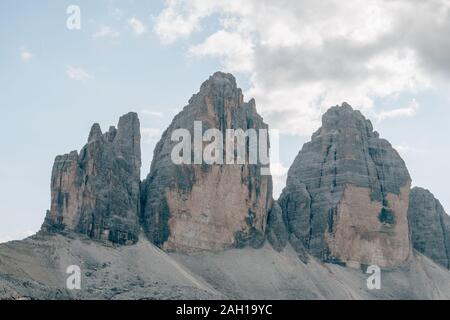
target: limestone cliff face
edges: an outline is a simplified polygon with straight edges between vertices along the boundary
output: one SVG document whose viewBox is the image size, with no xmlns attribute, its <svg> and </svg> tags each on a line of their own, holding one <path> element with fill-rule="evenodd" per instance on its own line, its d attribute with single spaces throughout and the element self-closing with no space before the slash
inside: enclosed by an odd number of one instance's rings
<svg viewBox="0 0 450 320">
<path fill-rule="evenodd" d="M 257 113 L 254 100 L 244 102 L 241 89 L 237 88 L 235 78 L 230 74 L 217 72 L 201 85 L 200 91 L 191 98 L 188 105 L 176 116 L 156 146 L 150 172 L 143 184 L 142 203 L 142 222 L 147 235 L 154 243 L 168 250 L 182 251 L 201 250 L 220 250 L 228 247 L 249 245 L 258 246 L 263 242 L 267 212 L 272 203 L 272 181 L 270 176 L 262 176 L 260 164 L 249 164 L 247 151 L 245 164 L 206 164 L 204 160 L 199 164 L 175 164 L 171 159 L 171 153 L 178 141 L 171 141 L 172 133 L 177 129 L 187 129 L 194 140 L 194 121 L 202 121 L 202 133 L 211 128 L 218 129 L 226 138 L 226 129 L 267 129 L 267 125 Z M 194 153 L 194 141 L 191 150 Z M 209 144 L 204 142 L 203 147 Z"/>
<path fill-rule="evenodd" d="M 450 268 L 450 218 L 445 212 L 439 201 L 435 198 L 431 192 L 422 188 L 416 187 L 411 190 L 408 214 L 411 229 L 412 241 L 414 248 L 436 262 L 447 268 Z"/>
<path fill-rule="evenodd" d="M 283 211 L 283 217 L 289 233 L 301 241 L 304 247 L 315 256 L 326 261 L 342 262 L 349 265 L 374 264 L 381 266 L 392 266 L 401 264 L 407 260 L 411 252 L 407 215 L 411 179 L 404 163 L 398 154 L 386 140 L 380 139 L 378 133 L 374 131 L 371 123 L 358 111 L 353 110 L 347 103 L 331 108 L 323 115 L 321 128 L 313 134 L 311 141 L 305 144 L 288 172 L 287 185 L 278 201 Z"/>
<path fill-rule="evenodd" d="M 274 201 L 271 209 L 268 214 L 266 232 L 266 237 L 268 241 L 272 246 L 275 250 L 280 251 L 285 247 L 289 239 L 289 234 L 287 231 L 286 226 L 284 222 L 281 209 L 277 202 L 278 201 Z"/>
<path fill-rule="evenodd" d="M 108 132 L 102 134 L 99 124 L 94 124 L 89 135 L 88 141 L 79 154 L 75 151 L 68 154 L 56 157 L 52 172 L 51 185 L 51 208 L 48 212 L 42 228 L 46 231 L 72 231 L 85 234 L 92 238 L 108 240 L 122 244 L 132 243 L 137 241 L 139 230 L 139 207 L 141 154 L 140 149 L 140 127 L 137 114 L 130 113 L 121 117 L 117 128 L 111 127 Z"/>
</svg>

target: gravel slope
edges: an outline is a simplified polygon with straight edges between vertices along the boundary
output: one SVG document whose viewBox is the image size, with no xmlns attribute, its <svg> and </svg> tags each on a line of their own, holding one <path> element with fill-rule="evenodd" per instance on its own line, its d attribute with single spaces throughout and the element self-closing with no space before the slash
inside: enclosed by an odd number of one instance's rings
<svg viewBox="0 0 450 320">
<path fill-rule="evenodd" d="M 234 249 L 218 253 L 206 252 L 187 254 L 167 254 L 145 240 L 131 246 L 118 247 L 73 236 L 50 235 L 37 235 L 22 241 L 16 241 L 0 245 L 0 299 L 208 299 L 450 299 L 450 272 L 419 253 L 415 253 L 408 263 L 401 267 L 381 270 L 381 290 L 368 290 L 366 284 L 367 275 L 363 271 L 330 264 L 323 264 L 310 257 L 307 265 L 300 260 L 292 248 L 288 247 L 280 254 L 267 245 L 260 249 Z M 79 265 L 82 271 L 81 290 L 66 290 L 66 268 L 70 265 Z"/>
</svg>

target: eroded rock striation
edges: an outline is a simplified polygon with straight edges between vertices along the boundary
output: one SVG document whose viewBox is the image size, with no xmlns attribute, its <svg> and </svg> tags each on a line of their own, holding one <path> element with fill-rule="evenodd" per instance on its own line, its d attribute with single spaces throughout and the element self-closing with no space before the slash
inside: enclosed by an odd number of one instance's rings
<svg viewBox="0 0 450 320">
<path fill-rule="evenodd" d="M 411 237 L 414 248 L 425 255 L 446 268 L 450 268 L 450 218 L 445 212 L 440 202 L 434 196 L 431 192 L 422 188 L 416 187 L 411 190 L 408 215 L 411 231 Z"/>
<path fill-rule="evenodd" d="M 241 89 L 237 88 L 235 78 L 230 74 L 217 72 L 201 85 L 200 91 L 191 98 L 188 105 L 176 116 L 156 146 L 150 172 L 143 184 L 142 203 L 142 221 L 145 232 L 151 241 L 167 250 L 181 251 L 202 250 L 219 250 L 230 247 L 240 247 L 248 245 L 255 247 L 262 246 L 267 214 L 272 204 L 272 181 L 270 176 L 261 175 L 261 165 L 248 163 L 248 147 L 245 162 L 241 164 L 207 164 L 202 159 L 201 164 L 174 164 L 171 158 L 172 150 L 180 141 L 172 141 L 172 133 L 177 129 L 187 129 L 192 137 L 192 159 L 194 160 L 195 121 L 201 121 L 201 135 L 208 129 L 218 129 L 226 138 L 226 129 L 268 129 L 256 110 L 255 101 L 244 102 Z M 209 143 L 203 141 L 203 148 Z M 227 141 L 219 141 L 224 146 Z"/>
<path fill-rule="evenodd" d="M 55 158 L 51 181 L 51 207 L 47 214 L 42 229 L 48 231 L 71 231 L 84 234 L 94 239 L 102 239 L 121 244 L 127 244 L 137 242 L 139 231 L 140 179 L 141 156 L 140 145 L 140 124 L 136 113 L 128 113 L 120 118 L 117 129 L 113 126 L 104 134 L 97 123 L 93 125 L 89 135 L 88 142 L 79 153 L 75 151 Z"/>
<path fill-rule="evenodd" d="M 323 260 L 357 266 L 364 264 L 376 264 L 380 266 L 393 266 L 401 264 L 407 260 L 411 252 L 407 215 L 411 179 L 404 162 L 388 141 L 379 138 L 379 134 L 373 130 L 371 122 L 345 102 L 340 106 L 330 108 L 322 117 L 322 126 L 302 148 L 288 172 L 287 185 L 278 201 L 283 212 L 283 217 L 289 233 L 294 235 L 310 253 Z"/>
</svg>

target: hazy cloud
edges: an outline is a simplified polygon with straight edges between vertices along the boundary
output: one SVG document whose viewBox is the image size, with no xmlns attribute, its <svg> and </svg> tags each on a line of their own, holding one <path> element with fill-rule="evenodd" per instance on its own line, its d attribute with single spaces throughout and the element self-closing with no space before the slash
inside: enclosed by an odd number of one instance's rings
<svg viewBox="0 0 450 320">
<path fill-rule="evenodd" d="M 422 154 L 428 151 L 415 147 L 408 145 L 393 145 L 394 149 L 400 154 L 403 159 L 407 160 L 411 157 L 417 157 L 418 154 Z"/>
<path fill-rule="evenodd" d="M 146 27 L 143 22 L 138 19 L 134 17 L 128 20 L 128 22 L 129 26 L 132 28 L 133 32 L 137 35 L 141 35 L 145 33 L 146 31 Z"/>
<path fill-rule="evenodd" d="M 154 142 L 161 138 L 162 133 L 161 129 L 157 128 L 147 128 L 143 127 L 145 128 L 141 128 L 142 142 L 145 143 L 149 143 Z"/>
<path fill-rule="evenodd" d="M 283 164 L 279 163 L 271 163 L 270 168 L 271 173 L 273 182 L 273 195 L 275 199 L 277 199 L 281 193 L 283 188 L 286 184 L 287 175 L 288 171 L 288 167 L 285 167 Z"/>
<path fill-rule="evenodd" d="M 30 52 L 26 50 L 22 50 L 20 54 L 20 57 L 22 61 L 28 61 L 32 59 L 33 58 L 33 54 Z"/>
<path fill-rule="evenodd" d="M 413 100 L 407 107 L 394 109 L 386 111 L 382 111 L 375 115 L 380 120 L 401 117 L 411 117 L 415 116 L 419 107 L 419 106 L 416 100 Z"/>
<path fill-rule="evenodd" d="M 94 79 L 94 76 L 83 69 L 84 68 L 68 66 L 67 70 L 66 71 L 67 76 L 71 79 L 79 81 L 83 81 L 87 80 Z"/>
<path fill-rule="evenodd" d="M 118 21 L 122 20 L 122 19 L 124 15 L 123 11 L 119 8 L 113 8 L 111 14 L 114 19 Z"/>
<path fill-rule="evenodd" d="M 111 38 L 115 38 L 119 37 L 120 34 L 116 31 L 111 28 L 112 27 L 106 26 L 102 26 L 92 35 L 94 39 L 95 38 L 106 38 L 104 37 Z"/>
<path fill-rule="evenodd" d="M 21 231 L 16 231 L 6 235 L 0 235 L 0 243 L 3 243 L 15 240 L 21 240 L 30 236 L 36 233 L 30 230 L 19 230 Z"/>
<path fill-rule="evenodd" d="M 379 111 L 374 104 L 375 99 L 394 97 L 404 93 L 412 95 L 441 81 L 448 81 L 450 74 L 450 36 L 450 2 L 443 0 L 417 1 L 399 0 L 386 1 L 372 0 L 365 1 L 353 0 L 344 1 L 334 0 L 315 1 L 311 0 L 289 1 L 249 0 L 244 2 L 238 1 L 170 0 L 155 21 L 154 30 L 163 43 L 172 43 L 178 39 L 187 37 L 201 29 L 206 17 L 217 18 L 218 27 L 187 50 L 190 55 L 196 57 L 216 57 L 221 59 L 225 71 L 242 72 L 249 76 L 251 87 L 246 93 L 247 98 L 255 97 L 258 109 L 273 128 L 278 128 L 284 133 L 308 135 L 319 126 L 321 114 L 329 107 L 345 101 L 365 112 L 378 113 L 380 120 L 395 117 L 415 115 L 415 109 L 411 107 L 388 111 Z"/>
<path fill-rule="evenodd" d="M 190 48 L 189 52 L 192 56 L 201 57 L 210 56 L 223 58 L 224 64 L 224 69 L 234 72 L 251 72 L 253 68 L 253 46 L 251 42 L 246 39 L 239 33 L 234 33 L 223 30 L 219 30 L 219 31 L 211 35 L 204 42 Z"/>
<path fill-rule="evenodd" d="M 180 38 L 187 37 L 193 32 L 200 29 L 200 23 L 202 19 L 213 12 L 210 7 L 214 5 L 214 1 L 200 0 L 191 2 L 175 0 L 166 0 L 166 8 L 155 18 L 154 30 L 164 44 L 169 44 Z"/>
<path fill-rule="evenodd" d="M 151 110 L 145 109 L 141 111 L 142 114 L 148 116 L 149 116 L 160 118 L 164 116 L 163 112 Z"/>
</svg>

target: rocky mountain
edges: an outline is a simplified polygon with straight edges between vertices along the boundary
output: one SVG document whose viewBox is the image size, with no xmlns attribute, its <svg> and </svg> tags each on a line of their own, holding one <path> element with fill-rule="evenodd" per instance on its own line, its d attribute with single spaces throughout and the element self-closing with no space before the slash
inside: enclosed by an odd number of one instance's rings
<svg viewBox="0 0 450 320">
<path fill-rule="evenodd" d="M 309 255 L 307 263 L 303 262 L 289 244 L 279 253 L 267 244 L 260 248 L 230 249 L 218 252 L 200 251 L 189 253 L 167 253 L 152 244 L 144 237 L 140 237 L 136 244 L 127 246 L 116 246 L 78 235 L 39 234 L 26 240 L 0 244 L 0 299 L 245 299 L 450 299 L 450 272 L 416 251 L 407 265 L 381 270 L 381 288 L 370 290 L 367 286 L 368 275 L 364 270 L 345 267 L 335 264 L 324 263 Z M 69 290 L 66 285 L 69 275 L 66 268 L 72 265 L 80 266 L 81 284 L 80 290 Z"/>
<path fill-rule="evenodd" d="M 89 135 L 88 142 L 79 153 L 75 151 L 61 156 L 57 156 L 54 163 L 51 180 L 51 208 L 48 212 L 42 228 L 47 231 L 72 231 L 87 235 L 94 239 L 101 239 L 123 244 L 136 243 L 139 233 L 140 177 L 141 160 L 140 141 L 140 126 L 138 117 L 136 113 L 130 113 L 120 118 L 118 128 L 110 127 L 108 132 L 103 134 L 98 124 L 93 125 Z"/>
<path fill-rule="evenodd" d="M 450 268 L 450 218 L 445 212 L 439 201 L 435 198 L 431 192 L 422 188 L 416 187 L 411 190 L 409 202 L 408 218 L 411 230 L 411 238 L 414 248 L 425 255 L 446 268 Z"/>
<path fill-rule="evenodd" d="M 313 134 L 311 141 L 304 145 L 288 172 L 287 185 L 278 201 L 282 209 L 288 232 L 295 239 L 299 239 L 305 248 L 314 256 L 324 261 L 343 263 L 354 266 L 375 264 L 381 266 L 395 266 L 404 263 L 411 254 L 407 214 L 411 179 L 404 162 L 388 141 L 380 138 L 378 133 L 374 131 L 371 123 L 358 111 L 353 110 L 347 103 L 331 108 L 323 115 L 321 128 Z"/>
<path fill-rule="evenodd" d="M 211 76 L 167 128 L 156 147 L 149 175 L 141 183 L 140 135 L 139 120 L 135 112 L 121 116 L 118 126 L 103 133 L 97 123 L 93 125 L 87 143 L 80 151 L 56 157 L 51 178 L 51 206 L 39 233 L 27 239 L 0 245 L 0 299 L 450 299 L 449 240 L 450 221 L 439 202 L 429 191 L 419 188 L 410 189 L 411 179 L 404 162 L 388 141 L 381 139 L 369 120 L 346 103 L 329 109 L 323 116 L 322 126 L 303 147 L 289 170 L 286 186 L 277 202 L 272 199 L 272 180 L 265 163 L 251 161 L 253 152 L 267 154 L 269 145 L 258 144 L 268 127 L 257 113 L 254 99 L 246 103 L 233 75 L 218 72 Z M 381 267 L 381 289 L 374 289 L 367 286 L 369 264 Z M 67 285 L 70 266 L 77 266 L 81 273 L 81 287 L 72 291 Z M 243 152 L 235 144 L 240 138 L 246 148 Z"/>
<path fill-rule="evenodd" d="M 227 129 L 242 130 L 254 129 L 258 135 L 260 129 L 268 129 L 256 110 L 255 101 L 244 102 L 242 91 L 237 87 L 235 78 L 230 74 L 217 72 L 201 85 L 200 91 L 191 98 L 188 105 L 176 116 L 156 146 L 150 172 L 143 184 L 142 205 L 142 219 L 145 232 L 153 242 L 167 250 L 188 251 L 201 249 L 220 250 L 231 247 L 249 245 L 260 246 L 264 240 L 264 234 L 267 212 L 272 204 L 272 180 L 270 175 L 261 175 L 261 165 L 249 163 L 249 147 L 246 151 L 244 163 L 239 164 L 236 158 L 233 165 L 223 162 L 226 157 Z M 196 159 L 195 135 L 200 134 L 200 157 L 208 144 L 201 136 L 209 129 L 217 129 L 222 136 L 217 138 L 223 153 L 218 159 L 224 164 L 209 164 L 202 158 Z M 179 141 L 173 141 L 172 134 L 177 129 L 188 129 L 191 155 L 187 159 L 192 160 L 191 164 L 175 164 L 171 157 L 172 151 Z M 200 123 L 199 131 L 195 133 L 195 122 Z M 249 145 L 249 136 L 245 144 Z M 236 146 L 231 152 L 237 152 Z"/>
</svg>

